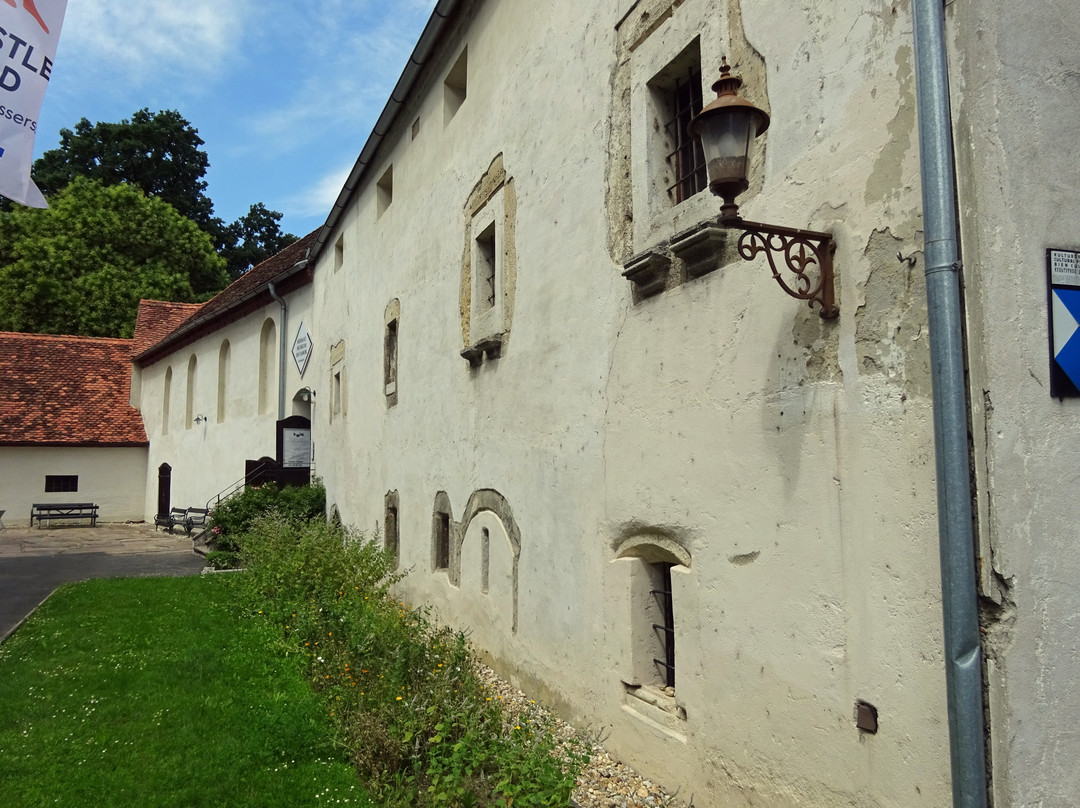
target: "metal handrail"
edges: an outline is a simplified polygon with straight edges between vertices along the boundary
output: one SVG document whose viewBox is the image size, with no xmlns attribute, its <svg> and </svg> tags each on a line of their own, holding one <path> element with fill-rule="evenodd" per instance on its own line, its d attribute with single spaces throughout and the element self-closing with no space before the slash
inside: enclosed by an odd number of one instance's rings
<svg viewBox="0 0 1080 808">
<path fill-rule="evenodd" d="M 245 487 L 249 477 L 261 475 L 269 465 L 263 463 L 253 469 L 251 473 L 247 473 L 241 478 L 220 491 L 206 502 L 206 507 L 208 510 L 232 496 Z"/>
</svg>

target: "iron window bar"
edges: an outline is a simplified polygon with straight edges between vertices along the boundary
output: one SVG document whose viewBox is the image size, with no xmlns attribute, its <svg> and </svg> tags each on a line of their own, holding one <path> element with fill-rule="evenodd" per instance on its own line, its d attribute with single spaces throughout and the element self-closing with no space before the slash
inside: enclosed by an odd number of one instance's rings
<svg viewBox="0 0 1080 808">
<path fill-rule="evenodd" d="M 698 140 L 690 135 L 688 127 L 691 120 L 703 107 L 701 84 L 701 68 L 690 67 L 685 80 L 678 78 L 670 95 L 673 117 L 665 123 L 665 129 L 675 147 L 666 156 L 666 160 L 674 168 L 675 182 L 667 188 L 667 192 L 674 197 L 677 204 L 705 189 L 707 185 L 707 175 L 703 151 Z"/>
<path fill-rule="evenodd" d="M 651 594 L 657 597 L 662 609 L 664 624 L 653 623 L 653 628 L 661 632 L 663 639 L 665 659 L 661 660 L 654 658 L 654 663 L 664 669 L 665 679 L 665 686 L 674 688 L 675 684 L 675 647 L 674 624 L 671 572 L 672 563 L 659 563 L 662 582 L 662 588 L 651 590 Z"/>
</svg>

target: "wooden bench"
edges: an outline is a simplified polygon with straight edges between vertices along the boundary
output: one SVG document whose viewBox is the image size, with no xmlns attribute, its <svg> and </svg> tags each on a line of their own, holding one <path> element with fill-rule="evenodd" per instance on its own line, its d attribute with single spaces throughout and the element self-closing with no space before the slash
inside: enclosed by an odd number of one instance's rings
<svg viewBox="0 0 1080 808">
<path fill-rule="evenodd" d="M 89 519 L 92 527 L 96 526 L 99 506 L 93 503 L 33 503 L 30 520 L 31 527 L 36 517 L 40 527 L 43 521 L 62 520 Z"/>
</svg>

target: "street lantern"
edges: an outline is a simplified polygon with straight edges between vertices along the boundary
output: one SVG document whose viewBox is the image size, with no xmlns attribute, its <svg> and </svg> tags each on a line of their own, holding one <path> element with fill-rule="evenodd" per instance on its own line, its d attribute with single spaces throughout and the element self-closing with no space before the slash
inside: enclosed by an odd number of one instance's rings
<svg viewBox="0 0 1080 808">
<path fill-rule="evenodd" d="M 723 228 L 743 230 L 737 246 L 743 260 L 752 260 L 762 253 L 767 258 L 774 278 L 785 292 L 795 298 L 807 301 L 811 308 L 817 306 L 819 315 L 826 319 L 835 318 L 839 313 L 834 291 L 833 256 L 836 246 L 831 234 L 743 220 L 739 214 L 735 198 L 749 188 L 749 172 L 753 140 L 766 131 L 770 122 L 769 115 L 739 96 L 738 91 L 743 82 L 738 76 L 733 76 L 725 58 L 722 62 L 720 79 L 711 86 L 718 96 L 688 123 L 689 133 L 700 141 L 705 158 L 710 191 L 723 200 L 718 224 Z M 777 257 L 783 257 L 787 270 L 797 276 L 790 285 L 778 270 Z"/>
<path fill-rule="evenodd" d="M 737 216 L 737 206 L 734 202 L 735 198 L 749 187 L 749 171 L 753 140 L 768 129 L 769 115 L 739 96 L 738 91 L 743 82 L 741 78 L 731 75 L 729 66 L 725 58 L 721 66 L 721 76 L 711 87 L 718 97 L 689 122 L 689 133 L 699 140 L 703 149 L 711 193 L 723 198 L 722 217 L 730 219 Z"/>
</svg>

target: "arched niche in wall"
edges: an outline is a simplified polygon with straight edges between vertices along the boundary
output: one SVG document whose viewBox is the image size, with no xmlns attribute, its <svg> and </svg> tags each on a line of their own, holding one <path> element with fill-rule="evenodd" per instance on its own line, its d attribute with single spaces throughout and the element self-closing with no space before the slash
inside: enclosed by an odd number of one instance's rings
<svg viewBox="0 0 1080 808">
<path fill-rule="evenodd" d="M 312 418 L 312 412 L 313 394 L 310 388 L 304 387 L 296 391 L 292 397 L 291 410 L 291 415 L 296 416 L 302 416 L 310 421 Z"/>
<path fill-rule="evenodd" d="M 493 489 L 479 489 L 471 494 L 457 533 L 459 538 L 452 573 L 452 581 L 464 590 L 468 589 L 476 592 L 479 597 L 489 597 L 494 605 L 505 604 L 509 609 L 511 631 L 516 633 L 518 625 L 518 591 L 521 544 L 520 532 L 508 502 L 503 495 Z"/>
</svg>

